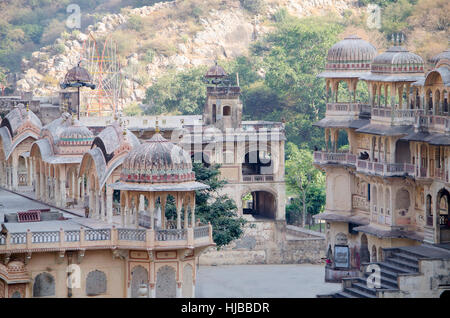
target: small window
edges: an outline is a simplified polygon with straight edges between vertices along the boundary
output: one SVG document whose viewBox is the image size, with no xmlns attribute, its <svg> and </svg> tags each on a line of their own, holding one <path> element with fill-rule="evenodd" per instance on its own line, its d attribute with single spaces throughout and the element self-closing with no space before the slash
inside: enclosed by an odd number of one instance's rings
<svg viewBox="0 0 450 318">
<path fill-rule="evenodd" d="M 223 109 L 223 116 L 230 116 L 231 114 L 231 107 L 229 106 L 224 106 Z"/>
</svg>

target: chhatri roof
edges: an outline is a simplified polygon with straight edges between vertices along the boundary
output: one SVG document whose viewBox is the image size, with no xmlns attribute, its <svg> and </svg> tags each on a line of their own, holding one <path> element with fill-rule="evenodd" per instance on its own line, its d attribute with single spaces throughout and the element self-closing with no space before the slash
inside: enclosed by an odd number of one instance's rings
<svg viewBox="0 0 450 318">
<path fill-rule="evenodd" d="M 436 55 L 429 59 L 429 62 L 436 65 L 437 63 L 443 59 L 446 59 L 450 61 L 450 49 L 446 49 L 446 50 Z"/>
<path fill-rule="evenodd" d="M 136 136 L 127 129 L 121 126 L 118 121 L 115 121 L 102 130 L 99 134 L 92 142 L 91 149 L 84 154 L 80 167 L 80 174 L 87 172 L 87 169 L 93 165 L 98 179 L 100 189 L 103 187 L 111 173 L 122 164 L 129 151 L 140 144 L 140 142 Z"/>
<path fill-rule="evenodd" d="M 417 81 L 423 77 L 424 67 L 424 60 L 418 55 L 408 51 L 407 49 L 401 46 L 393 46 L 383 53 L 375 57 L 371 65 L 371 73 L 367 75 L 363 75 L 361 79 L 366 80 L 390 82 L 403 81 Z"/>
<path fill-rule="evenodd" d="M 31 111 L 25 108 L 23 104 L 19 104 L 10 111 L 1 122 L 0 127 L 0 138 L 2 145 L 3 154 L 6 160 L 7 160 L 15 148 L 23 141 L 28 138 L 38 139 L 42 128 L 41 120 Z"/>
<path fill-rule="evenodd" d="M 192 170 L 192 164 L 190 156 L 185 150 L 162 137 L 158 132 L 151 139 L 136 147 L 128 154 L 123 163 L 120 181 L 109 185 L 112 189 L 118 190 L 141 191 L 151 192 L 154 191 L 191 191 L 205 189 L 209 187 L 205 184 L 195 181 L 195 174 Z"/>
<path fill-rule="evenodd" d="M 192 169 L 192 163 L 189 154 L 182 148 L 170 142 L 157 132 L 152 138 L 132 150 L 125 159 L 122 166 L 121 180 L 127 182 L 155 183 L 174 182 L 186 182 L 195 180 L 195 175 Z"/>
<path fill-rule="evenodd" d="M 28 109 L 27 110 L 23 104 L 18 104 L 3 118 L 1 122 L 0 127 L 7 127 L 10 133 L 13 138 L 23 129 L 25 124 L 29 123 L 30 126 L 39 130 L 42 128 L 42 124 L 40 120 L 33 112 Z"/>
<path fill-rule="evenodd" d="M 351 35 L 333 45 L 328 52 L 326 70 L 317 76 L 322 77 L 351 78 L 359 77 L 361 74 L 369 73 L 371 63 L 377 52 L 376 48 L 370 43 L 355 35 Z"/>
<path fill-rule="evenodd" d="M 30 153 L 33 154 L 37 146 L 43 161 L 53 164 L 72 163 L 80 163 L 84 153 L 88 151 L 94 137 L 93 135 L 86 126 L 76 119 L 72 118 L 69 113 L 63 113 L 61 116 L 45 126 L 44 127 L 41 132 L 41 138 L 32 145 Z"/>
</svg>

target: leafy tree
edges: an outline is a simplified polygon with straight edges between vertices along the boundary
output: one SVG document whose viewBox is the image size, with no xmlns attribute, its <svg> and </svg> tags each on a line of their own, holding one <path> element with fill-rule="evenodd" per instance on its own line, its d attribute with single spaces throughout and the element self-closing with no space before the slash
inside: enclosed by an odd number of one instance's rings
<svg viewBox="0 0 450 318">
<path fill-rule="evenodd" d="M 133 103 L 123 108 L 123 112 L 125 116 L 138 116 L 142 115 L 143 112 L 141 107 L 136 103 Z"/>
<path fill-rule="evenodd" d="M 206 92 L 205 85 L 203 81 L 203 77 L 206 72 L 206 67 L 199 67 L 180 72 L 170 71 L 165 75 L 158 79 L 156 83 L 147 89 L 144 102 L 151 106 L 144 112 L 148 114 L 177 113 L 186 114 L 201 114 L 206 100 Z"/>
<path fill-rule="evenodd" d="M 292 215 L 300 216 L 300 211 L 302 211 L 302 225 L 304 228 L 307 214 L 316 214 L 322 211 L 325 203 L 325 178 L 324 174 L 313 166 L 313 157 L 311 151 L 303 148 L 298 148 L 294 143 L 287 143 L 287 149 L 288 159 L 286 162 L 286 183 L 289 190 L 298 196 L 293 205 L 289 206 L 287 210 L 289 214 L 288 219 L 292 219 Z M 294 208 L 298 212 L 296 213 L 292 212 Z"/>
<path fill-rule="evenodd" d="M 219 169 L 220 165 L 214 165 L 207 167 L 201 163 L 193 163 L 193 170 L 196 175 L 196 180 L 210 186 L 210 188 L 196 192 L 196 216 L 203 223 L 211 223 L 213 230 L 213 239 L 217 246 L 223 246 L 228 244 L 233 240 L 237 239 L 242 235 L 245 220 L 237 215 L 237 209 L 234 201 L 226 195 L 219 195 L 218 192 L 227 182 L 219 178 L 220 173 Z"/>
</svg>

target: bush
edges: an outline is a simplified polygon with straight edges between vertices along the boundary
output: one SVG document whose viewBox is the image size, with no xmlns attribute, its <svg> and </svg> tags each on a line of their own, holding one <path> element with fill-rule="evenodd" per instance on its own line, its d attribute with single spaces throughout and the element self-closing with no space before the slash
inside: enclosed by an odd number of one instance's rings
<svg viewBox="0 0 450 318">
<path fill-rule="evenodd" d="M 243 8 L 247 10 L 251 13 L 254 14 L 258 14 L 262 13 L 265 6 L 264 0 L 240 0 L 240 2 Z"/>
<path fill-rule="evenodd" d="M 143 28 L 143 21 L 141 17 L 136 15 L 131 15 L 129 18 L 127 23 L 129 28 L 136 31 L 141 31 Z"/>
</svg>

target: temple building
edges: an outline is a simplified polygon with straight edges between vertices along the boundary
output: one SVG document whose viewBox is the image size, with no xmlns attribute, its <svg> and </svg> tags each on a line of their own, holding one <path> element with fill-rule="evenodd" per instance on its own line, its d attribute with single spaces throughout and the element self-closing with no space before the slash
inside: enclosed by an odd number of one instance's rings
<svg viewBox="0 0 450 318">
<path fill-rule="evenodd" d="M 195 218 L 195 191 L 207 188 L 204 184 L 196 182 L 189 154 L 157 133 L 153 138 L 143 144 L 137 144 L 124 158 L 118 182 L 106 183 L 107 189 L 120 190 L 122 216 L 116 221 L 109 215 L 103 218 L 93 215 L 84 217 L 48 209 L 37 209 L 4 214 L 0 239 L 0 296 L 7 297 L 193 297 L 195 293 L 197 259 L 204 249 L 214 245 L 211 224 L 202 225 Z M 62 187 L 67 183 L 61 181 L 58 169 L 71 170 L 62 165 L 77 164 L 81 159 L 76 149 L 72 152 L 57 148 L 56 155 L 46 153 L 44 158 L 39 151 L 37 147 L 35 159 L 38 167 L 39 183 L 38 189 L 50 189 L 41 193 L 40 199 L 64 198 L 64 193 L 54 186 L 60 182 Z M 59 134 L 49 127 L 43 128 L 57 140 L 54 144 L 63 147 L 65 142 L 81 142 L 80 147 L 84 147 L 83 139 L 92 138 L 77 121 L 64 114 L 58 122 Z M 175 227 L 171 227 L 165 217 L 165 207 L 170 197 L 174 198 L 176 213 Z M 78 194 L 76 187 L 69 186 L 69 198 L 77 198 Z M 142 210 L 138 210 L 140 197 L 145 197 Z M 58 159 L 64 156 L 76 158 L 71 161 Z M 74 130 L 75 126 L 80 134 L 64 134 Z M 51 186 L 41 179 L 51 180 Z M 131 148 L 129 141 L 124 141 L 121 146 L 127 144 Z M 143 170 L 139 169 L 142 163 L 146 165 Z M 51 193 L 59 193 L 54 198 Z"/>
<path fill-rule="evenodd" d="M 220 164 L 221 177 L 228 181 L 221 193 L 229 195 L 236 203 L 239 215 L 268 224 L 273 238 L 260 243 L 269 245 L 276 253 L 278 241 L 284 239 L 283 232 L 285 226 L 284 147 L 285 138 L 283 122 L 242 121 L 242 107 L 240 86 L 230 86 L 227 73 L 217 63 L 204 75 L 208 81 L 207 98 L 203 115 L 181 116 L 151 116 L 127 117 L 118 113 L 113 117 L 78 117 L 77 99 L 63 105 L 61 114 L 43 126 L 37 116 L 22 104 L 12 110 L 3 118 L 0 130 L 2 163 L 0 173 L 3 187 L 46 204 L 49 208 L 15 211 L 1 211 L 0 256 L 0 297 L 194 297 L 195 291 L 196 271 L 201 253 L 215 245 L 212 239 L 212 228 L 210 224 L 200 224 L 195 215 L 195 191 L 208 188 L 196 181 L 192 162 L 202 162 L 206 165 Z"/>
<path fill-rule="evenodd" d="M 438 297 L 450 285 L 450 225 L 448 217 L 450 206 L 450 116 L 448 103 L 450 80 L 450 60 L 447 51 L 440 54 L 431 61 L 431 70 L 426 72 L 427 66 L 421 57 L 397 43 L 379 55 L 374 46 L 356 36 L 351 36 L 334 45 L 328 52 L 328 60 L 325 71 L 318 76 L 326 78 L 327 97 L 331 89 L 331 97 L 326 106 L 326 116 L 315 125 L 325 129 L 325 149 L 314 152 L 314 164 L 326 173 L 326 188 L 327 194 L 325 212 L 315 216 L 326 221 L 327 260 L 325 281 L 342 281 L 343 291 L 326 297 Z M 381 276 L 380 284 L 373 288 L 368 288 L 367 281 L 374 268 L 378 269 Z M 347 139 L 348 147 L 340 148 L 338 142 Z M 341 85 L 348 91 L 339 91 Z"/>
</svg>

